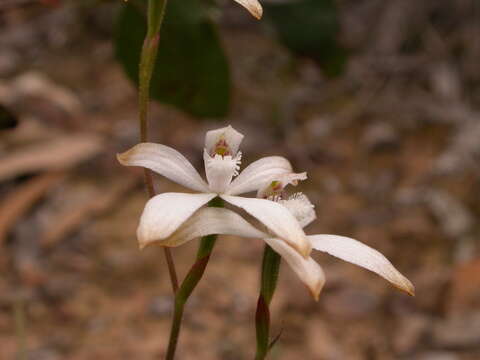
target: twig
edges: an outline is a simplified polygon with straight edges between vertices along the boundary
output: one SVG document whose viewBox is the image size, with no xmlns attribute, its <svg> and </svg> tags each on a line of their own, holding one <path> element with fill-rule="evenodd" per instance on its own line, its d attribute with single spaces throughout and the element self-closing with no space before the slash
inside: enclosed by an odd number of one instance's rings
<svg viewBox="0 0 480 360">
<path fill-rule="evenodd" d="M 96 135 L 92 134 L 79 134 L 75 135 L 66 135 L 47 141 L 24 148 L 5 156 L 0 159 L 0 181 L 24 174 L 44 170 L 57 170 L 70 168 L 87 159 L 99 153 L 103 148 L 104 143 L 103 139 Z"/>
<path fill-rule="evenodd" d="M 0 245 L 1 245 L 12 227 L 22 215 L 26 213 L 44 193 L 57 184 L 64 178 L 64 174 L 60 173 L 47 173 L 33 178 L 20 186 L 5 197 L 0 205 Z"/>
</svg>

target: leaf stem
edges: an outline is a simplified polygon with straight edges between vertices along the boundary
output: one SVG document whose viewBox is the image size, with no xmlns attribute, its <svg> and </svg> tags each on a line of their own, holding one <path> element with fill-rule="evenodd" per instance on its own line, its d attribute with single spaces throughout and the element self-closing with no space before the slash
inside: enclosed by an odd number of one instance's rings
<svg viewBox="0 0 480 360">
<path fill-rule="evenodd" d="M 164 18 L 167 2 L 167 0 L 149 0 L 148 5 L 148 29 L 143 45 L 139 67 L 139 110 L 140 142 L 148 142 L 148 112 L 149 106 L 150 84 L 155 64 L 159 43 L 161 26 Z M 178 290 L 178 280 L 172 255 L 169 248 L 164 247 L 164 252 L 169 272 L 172 289 L 174 293 Z M 155 192 L 151 170 L 144 169 L 144 181 L 149 197 L 155 196 Z"/>
<path fill-rule="evenodd" d="M 262 264 L 261 285 L 260 293 L 257 305 L 256 315 L 255 319 L 256 323 L 256 329 L 257 347 L 255 360 L 261 360 L 265 359 L 271 346 L 269 341 L 270 317 L 269 306 L 273 297 L 277 284 L 279 271 L 281 262 L 281 258 L 270 246 L 266 245 L 264 251 Z"/>
<path fill-rule="evenodd" d="M 196 261 L 187 274 L 175 296 L 175 304 L 169 343 L 167 351 L 166 360 L 173 360 L 175 355 L 177 345 L 184 311 L 185 304 L 202 277 L 207 266 L 213 249 L 217 239 L 217 235 L 208 235 L 203 237 L 202 237 L 199 248 L 197 252 Z M 208 206 L 213 207 L 223 207 L 223 201 L 218 197 L 209 202 Z"/>
</svg>

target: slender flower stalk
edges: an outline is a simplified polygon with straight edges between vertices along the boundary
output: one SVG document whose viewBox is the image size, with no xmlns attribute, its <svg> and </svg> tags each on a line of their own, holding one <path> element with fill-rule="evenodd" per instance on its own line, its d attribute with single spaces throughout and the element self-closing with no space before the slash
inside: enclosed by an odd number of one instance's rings
<svg viewBox="0 0 480 360">
<path fill-rule="evenodd" d="M 148 129 L 148 112 L 150 92 L 150 85 L 157 55 L 160 37 L 160 32 L 164 17 L 168 0 L 148 0 L 147 27 L 147 32 L 142 49 L 139 67 L 139 101 L 140 113 L 141 141 L 143 142 L 147 141 Z"/>
<path fill-rule="evenodd" d="M 166 10 L 167 0 L 149 0 L 148 5 L 148 15 L 147 33 L 144 42 L 141 54 L 141 58 L 139 66 L 139 110 L 140 132 L 140 142 L 148 142 L 148 115 L 150 88 L 150 84 L 158 51 L 160 32 Z M 169 248 L 164 247 L 164 252 L 167 264 L 169 270 L 169 274 L 173 292 L 175 293 L 178 288 L 178 280 L 172 255 Z M 150 169 L 144 169 L 144 179 L 148 194 L 150 198 L 155 197 L 155 192 L 152 175 Z"/>
<path fill-rule="evenodd" d="M 256 316 L 255 317 L 256 326 L 257 348 L 255 360 L 263 360 L 266 356 L 269 350 L 270 344 L 269 336 L 270 324 L 270 314 L 269 307 L 276 288 L 281 261 L 280 255 L 273 250 L 269 245 L 266 245 L 264 251 L 262 264 L 261 283 L 260 293 L 257 304 Z"/>
<path fill-rule="evenodd" d="M 196 256 L 196 261 L 187 274 L 175 296 L 174 314 L 170 333 L 170 337 L 167 351 L 166 360 L 173 360 L 175 355 L 177 345 L 185 306 L 188 299 L 195 288 L 201 279 L 207 266 L 212 252 L 218 236 L 214 234 L 202 237 Z M 208 206 L 220 208 L 223 207 L 223 201 L 219 198 L 215 198 L 209 202 Z"/>
</svg>

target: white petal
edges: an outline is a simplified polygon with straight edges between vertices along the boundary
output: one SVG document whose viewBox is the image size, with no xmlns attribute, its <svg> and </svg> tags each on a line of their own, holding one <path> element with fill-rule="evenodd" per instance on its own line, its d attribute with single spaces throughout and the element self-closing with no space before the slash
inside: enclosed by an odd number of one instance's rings
<svg viewBox="0 0 480 360">
<path fill-rule="evenodd" d="M 198 194 L 176 193 L 163 193 L 152 198 L 148 201 L 141 216 L 139 225 L 137 229 L 137 237 L 141 248 L 152 242 L 168 238 L 175 231 L 202 206 L 214 198 L 217 194 Z"/>
<path fill-rule="evenodd" d="M 325 282 L 325 276 L 323 271 L 319 264 L 318 264 L 310 257 L 305 258 L 300 255 L 283 241 L 275 238 L 265 238 L 266 243 L 284 259 L 310 291 L 315 300 L 318 300 L 319 294 Z"/>
<path fill-rule="evenodd" d="M 152 170 L 165 177 L 186 187 L 199 192 L 208 192 L 208 186 L 188 160 L 181 154 L 177 151 L 167 146 L 153 143 L 140 143 L 133 147 L 129 150 L 121 154 L 117 154 L 117 158 L 122 165 L 129 166 L 141 166 Z"/>
<path fill-rule="evenodd" d="M 260 19 L 262 16 L 263 11 L 261 6 L 259 2 L 256 0 L 234 0 L 238 3 L 247 9 L 255 18 Z"/>
<path fill-rule="evenodd" d="M 316 219 L 316 215 L 315 213 L 314 206 L 309 200 L 307 196 L 302 193 L 296 193 L 288 198 L 288 200 L 278 200 L 279 203 L 287 208 L 297 220 L 302 228 L 306 226 Z"/>
<path fill-rule="evenodd" d="M 283 206 L 275 202 L 269 200 L 253 198 L 245 198 L 236 196 L 220 195 L 224 200 L 234 205 L 243 209 L 262 223 L 277 236 L 285 241 L 299 252 L 306 258 L 311 252 L 311 244 L 297 221 L 291 213 Z"/>
<path fill-rule="evenodd" d="M 227 192 L 231 195 L 236 195 L 252 191 L 256 191 L 267 183 L 269 183 L 278 176 L 292 172 L 292 167 L 289 161 L 283 157 L 275 156 L 262 158 L 252 163 L 243 170 L 240 174 L 230 185 Z"/>
<path fill-rule="evenodd" d="M 220 140 L 225 140 L 226 143 L 230 151 L 230 155 L 234 156 L 237 154 L 239 146 L 242 141 L 244 136 L 229 125 L 229 126 L 222 128 L 214 130 L 208 131 L 205 138 L 205 147 L 210 155 L 213 155 L 216 146 Z"/>
<path fill-rule="evenodd" d="M 224 156 L 216 155 L 212 157 L 204 150 L 205 171 L 209 186 L 211 192 L 219 193 L 225 193 L 234 175 L 238 175 L 241 159 L 241 152 L 238 152 L 234 158 L 231 156 Z"/>
<path fill-rule="evenodd" d="M 209 207 L 211 208 L 203 208 L 199 210 L 176 231 L 169 237 L 158 244 L 164 246 L 178 246 L 195 238 L 213 234 L 231 235 L 243 237 L 263 239 L 267 235 L 254 227 L 245 220 L 239 215 L 229 209 Z"/>
<path fill-rule="evenodd" d="M 332 235 L 314 235 L 308 236 L 314 249 L 322 251 L 346 261 L 363 267 L 383 277 L 401 290 L 413 296 L 415 292 L 413 284 L 396 269 L 386 257 L 376 250 L 356 240 L 347 237 Z"/>
</svg>

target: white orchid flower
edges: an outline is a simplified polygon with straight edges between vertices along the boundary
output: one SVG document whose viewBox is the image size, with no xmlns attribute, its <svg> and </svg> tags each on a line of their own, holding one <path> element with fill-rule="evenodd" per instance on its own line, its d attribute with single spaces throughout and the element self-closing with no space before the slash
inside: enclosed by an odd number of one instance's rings
<svg viewBox="0 0 480 360">
<path fill-rule="evenodd" d="M 413 296 L 415 291 L 412 283 L 396 269 L 388 259 L 376 250 L 354 239 L 337 235 L 320 234 L 307 236 L 312 245 L 313 249 L 321 251 L 343 260 L 365 268 L 381 276 L 401 290 Z M 325 278 L 322 268 L 310 257 L 304 258 L 284 244 L 279 238 L 263 238 L 285 260 L 308 288 L 316 300 L 325 282 Z M 271 199 L 285 206 L 296 218 L 301 226 L 304 227 L 311 223 L 316 217 L 313 205 L 303 193 L 297 193 L 285 200 L 282 192 L 284 186 L 289 183 L 289 179 L 299 179 L 300 174 L 282 175 L 266 187 L 260 190 L 258 194 L 265 194 Z"/>
<path fill-rule="evenodd" d="M 242 237 L 262 239 L 283 258 L 309 290 L 313 297 L 317 300 L 325 282 L 325 275 L 320 265 L 309 256 L 305 258 L 284 241 L 256 228 L 236 213 L 224 208 L 207 207 L 200 209 L 167 238 L 161 244 L 165 246 L 178 246 L 193 239 L 211 234 L 226 235 L 232 235 Z M 390 282 L 396 287 L 409 294 L 414 296 L 414 288 L 410 281 L 405 277 L 378 251 L 365 245 L 358 241 L 347 237 L 334 235 L 319 235 L 307 236 L 314 249 L 324 252 L 346 261 L 363 267 L 381 276 Z M 298 193 L 284 200 L 277 198 L 276 201 L 287 208 L 303 227 L 309 224 L 316 218 L 313 206 L 305 195 Z"/>
<path fill-rule="evenodd" d="M 250 164 L 239 174 L 241 155 L 238 149 L 244 135 L 229 126 L 207 132 L 205 140 L 204 158 L 207 183 L 202 178 L 189 161 L 177 151 L 165 145 L 150 143 L 140 143 L 129 150 L 117 156 L 121 164 L 128 166 L 139 166 L 147 168 L 198 193 L 162 193 L 151 198 L 145 206 L 137 231 L 137 237 L 141 248 L 153 242 L 157 242 L 164 246 L 176 246 L 195 237 L 211 234 L 224 234 L 241 235 L 242 224 L 247 223 L 240 216 L 230 212 L 223 212 L 228 218 L 227 223 L 215 222 L 220 219 L 218 214 L 222 212 L 214 208 L 198 210 L 218 196 L 227 202 L 244 210 L 259 221 L 273 234 L 305 257 L 309 255 L 311 247 L 305 234 L 293 215 L 283 205 L 264 199 L 240 197 L 236 195 L 257 190 L 261 186 L 272 179 L 292 171 L 291 164 L 285 158 L 277 156 L 265 157 Z M 259 235 L 250 229 L 246 235 Z"/>
<path fill-rule="evenodd" d="M 235 1 L 248 10 L 255 18 L 260 19 L 262 16 L 263 11 L 262 7 L 258 1 L 256 0 L 233 0 Z"/>
</svg>

